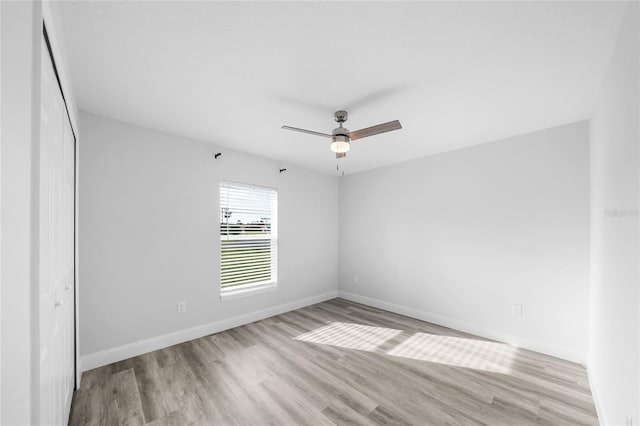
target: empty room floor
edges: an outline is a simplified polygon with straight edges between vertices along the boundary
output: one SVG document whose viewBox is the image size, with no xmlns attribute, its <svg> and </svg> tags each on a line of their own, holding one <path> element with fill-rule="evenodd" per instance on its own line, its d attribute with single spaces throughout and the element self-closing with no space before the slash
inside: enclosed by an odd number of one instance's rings
<svg viewBox="0 0 640 426">
<path fill-rule="evenodd" d="M 176 425 L 197 424 L 234 425 L 427 424 L 481 424 L 496 425 L 555 424 L 599 424 L 585 371 L 583 366 L 341 299 L 328 301 L 85 372 L 72 404 L 71 425 L 100 424 L 131 424 Z"/>
</svg>

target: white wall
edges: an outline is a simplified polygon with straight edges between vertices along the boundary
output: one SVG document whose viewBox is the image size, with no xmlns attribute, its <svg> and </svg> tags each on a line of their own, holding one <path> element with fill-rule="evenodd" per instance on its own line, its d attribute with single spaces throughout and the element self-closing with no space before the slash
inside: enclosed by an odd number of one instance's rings
<svg viewBox="0 0 640 426">
<path fill-rule="evenodd" d="M 37 357 L 34 353 L 33 338 L 33 327 L 36 322 L 33 318 L 34 295 L 32 290 L 37 271 L 33 270 L 32 251 L 34 211 L 33 186 L 35 169 L 34 154 L 39 138 L 38 115 L 40 39 L 41 10 L 38 3 L 24 2 L 1 2 L 2 16 L 1 52 L 2 56 L 2 128 L 1 205 L 2 231 L 0 242 L 2 246 L 1 271 L 1 305 L 2 375 L 0 382 L 2 399 L 2 413 L 1 424 L 23 425 L 31 423 L 36 404 L 31 404 L 37 389 L 32 386 L 37 379 Z"/>
<path fill-rule="evenodd" d="M 81 354 L 93 357 L 90 367 L 130 353 L 117 348 L 146 339 L 159 338 L 132 351 L 148 349 L 165 342 L 160 336 L 319 295 L 335 294 L 337 289 L 337 249 L 338 179 L 251 155 L 81 112 L 80 120 L 83 136 L 80 164 L 80 244 L 82 249 L 80 301 Z M 278 291 L 221 302 L 219 294 L 218 186 L 222 179 L 278 188 L 279 239 L 278 246 Z M 177 301 L 187 301 L 187 314 L 176 314 Z M 211 157 L 216 151 L 224 153 L 217 161 Z M 287 167 L 287 172 L 279 174 L 281 167 Z"/>
<path fill-rule="evenodd" d="M 343 177 L 340 188 L 340 237 L 339 286 L 341 291 L 366 298 L 362 300 L 393 308 L 392 304 L 428 320 L 578 361 L 585 361 L 587 348 L 589 221 L 588 183 L 588 126 L 585 121 Z M 523 305 L 523 315 L 520 319 L 511 314 L 512 303 Z"/>
<path fill-rule="evenodd" d="M 591 145 L 591 287 L 589 365 L 591 384 L 595 395 L 601 422 L 608 425 L 624 425 L 627 413 L 633 416 L 633 424 L 640 422 L 639 391 L 640 384 L 639 349 L 640 326 L 639 322 L 640 244 L 640 225 L 638 216 L 640 183 L 639 114 L 639 47 L 638 2 L 629 6 L 621 27 L 613 56 L 590 123 Z"/>
<path fill-rule="evenodd" d="M 0 237 L 2 234 L 2 200 L 1 191 L 2 187 L 1 183 L 2 169 L 2 131 L 1 133 L 2 125 L 2 102 L 0 101 Z M 2 99 L 2 45 L 1 41 L 2 35 L 2 8 L 0 5 L 0 100 Z M 2 329 L 2 256 L 2 251 L 1 236 L 0 238 L 0 332 Z M 0 337 L 0 381 L 2 377 L 2 340 Z M 0 384 L 0 423 L 2 420 L 2 387 Z"/>
</svg>

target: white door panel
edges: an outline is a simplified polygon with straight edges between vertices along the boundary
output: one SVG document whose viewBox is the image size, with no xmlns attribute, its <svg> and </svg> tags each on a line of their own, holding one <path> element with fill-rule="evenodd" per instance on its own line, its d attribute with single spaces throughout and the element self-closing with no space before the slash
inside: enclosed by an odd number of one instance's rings
<svg viewBox="0 0 640 426">
<path fill-rule="evenodd" d="M 73 389 L 74 371 L 74 219 L 75 141 L 46 44 L 43 39 L 42 48 L 42 77 L 40 162 L 40 362 L 40 425 L 61 425 L 67 423 Z"/>
</svg>

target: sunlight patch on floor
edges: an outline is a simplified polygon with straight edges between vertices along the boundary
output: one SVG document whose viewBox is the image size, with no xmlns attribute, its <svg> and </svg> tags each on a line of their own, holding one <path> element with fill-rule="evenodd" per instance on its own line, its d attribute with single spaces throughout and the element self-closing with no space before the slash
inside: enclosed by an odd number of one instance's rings
<svg viewBox="0 0 640 426">
<path fill-rule="evenodd" d="M 495 342 L 422 333 L 416 333 L 391 350 L 386 354 L 407 358 L 454 366 L 507 374 L 511 373 L 511 367 L 518 349 L 506 344 Z"/>
<path fill-rule="evenodd" d="M 296 340 L 340 347 L 368 351 L 373 351 L 385 342 L 401 333 L 403 331 L 392 329 L 351 323 L 333 322 L 327 325 L 296 337 Z"/>
<path fill-rule="evenodd" d="M 489 341 L 416 332 L 412 333 L 401 330 L 352 323 L 332 322 L 327 325 L 295 337 L 295 340 L 338 347 L 380 353 L 400 357 L 445 365 L 499 373 L 504 374 L 509 374 L 518 349 L 507 344 Z M 389 349 L 381 348 L 385 343 L 397 337 L 395 345 Z M 403 332 L 407 336 L 400 336 Z"/>
</svg>

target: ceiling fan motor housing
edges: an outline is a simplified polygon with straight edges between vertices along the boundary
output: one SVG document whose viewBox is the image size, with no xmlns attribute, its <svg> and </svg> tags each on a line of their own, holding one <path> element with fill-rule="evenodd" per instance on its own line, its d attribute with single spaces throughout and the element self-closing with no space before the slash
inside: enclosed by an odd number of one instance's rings
<svg viewBox="0 0 640 426">
<path fill-rule="evenodd" d="M 334 129 L 333 128 L 332 135 L 334 136 L 334 140 L 336 136 L 343 136 L 348 137 L 349 129 L 348 129 L 344 127 L 338 127 Z"/>
</svg>

